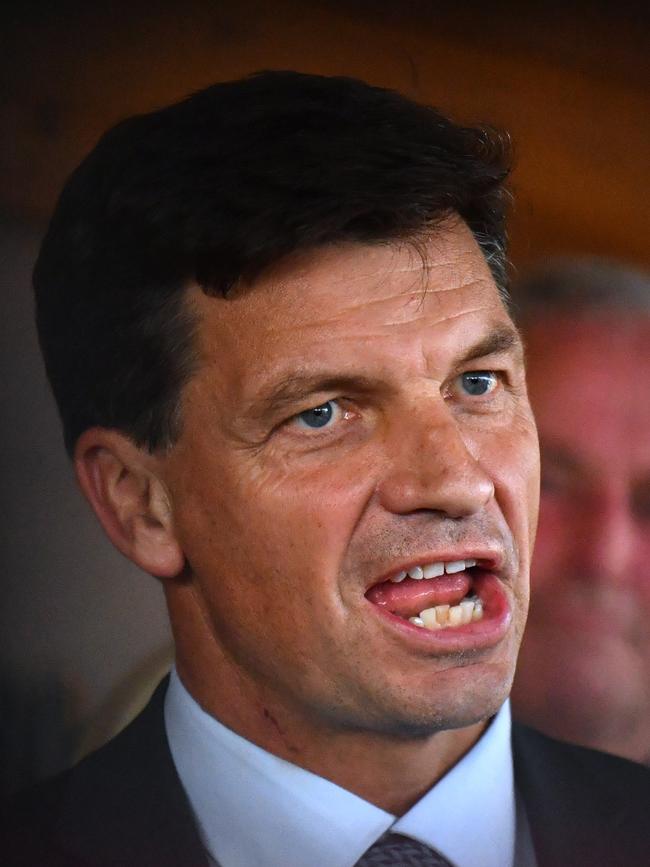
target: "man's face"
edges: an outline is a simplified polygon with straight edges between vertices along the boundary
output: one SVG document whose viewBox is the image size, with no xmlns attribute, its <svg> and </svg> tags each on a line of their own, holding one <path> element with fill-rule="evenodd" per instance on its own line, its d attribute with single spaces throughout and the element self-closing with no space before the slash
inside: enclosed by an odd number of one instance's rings
<svg viewBox="0 0 650 867">
<path fill-rule="evenodd" d="M 542 454 L 542 490 L 539 528 L 532 573 L 532 604 L 515 692 L 518 708 L 526 719 L 546 724 L 552 732 L 616 750 L 642 721 L 645 744 L 650 744 L 650 472 L 650 318 L 603 315 L 599 318 L 544 318 L 529 330 L 529 389 L 538 424 Z"/>
<path fill-rule="evenodd" d="M 526 395 L 520 343 L 477 244 L 463 223 L 439 231 L 427 246 L 427 268 L 412 248 L 383 245 L 330 248 L 297 258 L 231 299 L 214 299 L 194 289 L 189 299 L 199 313 L 199 369 L 183 395 L 183 433 L 164 465 L 177 534 L 187 558 L 192 589 L 210 643 L 223 663 L 221 671 L 201 671 L 225 692 L 258 696 L 261 704 L 283 708 L 306 725 L 410 735 L 469 724 L 492 714 L 507 695 L 527 609 L 527 578 L 538 496 L 538 459 L 536 435 Z M 456 603 L 475 592 L 483 601 L 483 618 L 467 625 L 428 630 L 407 619 L 435 603 Z M 475 559 L 478 565 L 438 578 L 420 578 L 415 566 Z M 178 662 L 186 672 L 211 655 L 203 649 Z M 390 581 L 410 568 L 417 577 Z M 184 631 L 176 615 L 176 633 Z"/>
</svg>

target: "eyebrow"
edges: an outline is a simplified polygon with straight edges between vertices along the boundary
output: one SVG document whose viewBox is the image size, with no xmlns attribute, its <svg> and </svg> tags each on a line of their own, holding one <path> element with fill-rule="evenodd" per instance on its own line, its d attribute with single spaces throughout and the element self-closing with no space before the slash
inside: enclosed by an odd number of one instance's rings
<svg viewBox="0 0 650 867">
<path fill-rule="evenodd" d="M 377 379 L 359 375 L 344 375 L 340 373 L 323 371 L 314 374 L 304 373 L 297 369 L 267 390 L 258 395 L 255 401 L 255 415 L 263 416 L 271 410 L 280 410 L 285 406 L 314 393 L 334 391 L 345 391 L 358 394 L 375 392 L 378 387 Z M 507 352 L 514 348 L 519 348 L 523 358 L 523 347 L 519 333 L 514 326 L 498 325 L 488 335 L 469 347 L 455 362 L 455 367 L 476 359 L 495 354 Z"/>
<path fill-rule="evenodd" d="M 523 358 L 523 344 L 519 333 L 515 326 L 502 325 L 498 325 L 484 338 L 479 341 L 468 348 L 457 362 L 460 364 L 489 355 L 507 352 L 514 348 L 519 350 Z"/>
<path fill-rule="evenodd" d="M 318 392 L 341 391 L 346 391 L 350 393 L 369 393 L 377 390 L 377 381 L 367 377 L 356 375 L 343 375 L 334 373 L 322 372 L 315 374 L 304 374 L 299 371 L 294 371 L 269 391 L 259 395 L 255 402 L 255 414 L 261 416 L 272 410 L 281 410 L 284 406 L 292 404 L 296 401 Z"/>
</svg>

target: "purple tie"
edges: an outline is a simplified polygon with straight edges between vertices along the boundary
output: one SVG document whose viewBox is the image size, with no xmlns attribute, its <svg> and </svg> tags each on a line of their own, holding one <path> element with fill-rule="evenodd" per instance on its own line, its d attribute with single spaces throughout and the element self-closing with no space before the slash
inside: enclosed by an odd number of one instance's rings
<svg viewBox="0 0 650 867">
<path fill-rule="evenodd" d="M 453 867 L 449 861 L 429 847 L 413 839 L 394 833 L 386 833 L 365 852 L 354 867 Z"/>
</svg>

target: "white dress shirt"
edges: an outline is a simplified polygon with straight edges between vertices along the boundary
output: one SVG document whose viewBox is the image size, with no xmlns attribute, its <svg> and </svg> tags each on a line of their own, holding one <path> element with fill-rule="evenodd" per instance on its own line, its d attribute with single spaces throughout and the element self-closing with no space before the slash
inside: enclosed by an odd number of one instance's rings
<svg viewBox="0 0 650 867">
<path fill-rule="evenodd" d="M 351 867 L 386 830 L 407 835 L 435 848 L 457 867 L 535 867 L 524 811 L 515 794 L 511 751 L 509 703 L 504 704 L 475 746 L 426 794 L 400 819 L 329 781 L 269 753 L 241 737 L 202 710 L 173 671 L 165 701 L 165 725 L 173 759 L 193 811 L 206 851 L 222 867 Z"/>
</svg>

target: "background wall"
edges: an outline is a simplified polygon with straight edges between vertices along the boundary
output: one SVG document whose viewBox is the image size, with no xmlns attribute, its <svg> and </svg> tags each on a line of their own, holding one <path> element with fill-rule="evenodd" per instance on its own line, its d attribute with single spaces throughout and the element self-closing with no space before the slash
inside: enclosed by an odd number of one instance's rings
<svg viewBox="0 0 650 867">
<path fill-rule="evenodd" d="M 5 87 L 0 130 L 5 145 L 0 164 L 4 207 L 40 221 L 48 215 L 62 180 L 107 126 L 125 115 L 163 104 L 211 82 L 270 67 L 359 76 L 438 105 L 460 119 L 487 120 L 511 129 L 519 156 L 514 182 L 519 202 L 513 226 L 514 255 L 520 263 L 547 250 L 582 248 L 648 261 L 646 235 L 650 206 L 646 192 L 650 117 L 648 101 L 650 42 L 647 3 L 574 2 L 562 4 L 528 2 L 382 2 L 378 0 L 336 2 L 239 0 L 203 2 L 75 3 L 36 4 L 23 0 L 3 25 L 6 46 L 0 61 Z"/>
<path fill-rule="evenodd" d="M 204 85 L 264 68 L 296 68 L 304 71 L 358 76 L 436 105 L 460 121 L 486 121 L 510 129 L 516 146 L 511 254 L 516 267 L 556 252 L 594 252 L 650 266 L 647 232 L 650 221 L 649 17 L 642 4 L 536 4 L 413 2 L 303 2 L 243 0 L 92 4 L 67 1 L 49 5 L 25 1 L 5 8 L 0 23 L 5 45 L 0 61 L 0 247 L 2 274 L 2 415 L 0 465 L 2 474 L 3 598 L 0 626 L 2 716 L 7 720 L 4 749 L 16 765 L 10 785 L 65 763 L 80 728 L 100 712 L 107 697 L 131 669 L 143 665 L 169 640 L 160 591 L 154 580 L 136 573 L 106 542 L 75 489 L 63 451 L 55 412 L 41 369 L 31 318 L 30 271 L 38 242 L 63 181 L 105 128 L 126 115 L 171 102 Z"/>
</svg>

